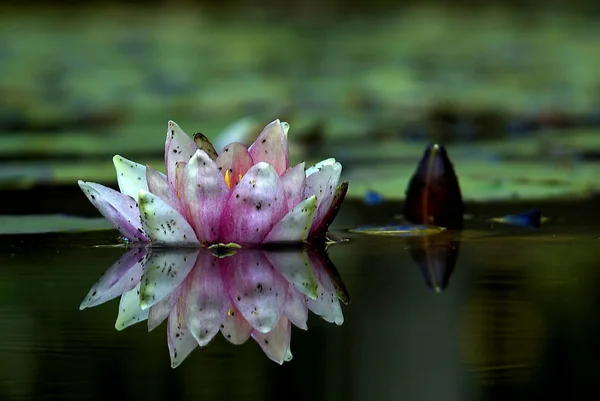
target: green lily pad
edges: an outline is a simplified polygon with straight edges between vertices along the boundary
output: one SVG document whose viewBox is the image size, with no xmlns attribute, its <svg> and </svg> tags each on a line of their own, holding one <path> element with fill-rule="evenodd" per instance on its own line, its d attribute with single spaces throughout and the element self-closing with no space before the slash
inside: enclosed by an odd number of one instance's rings
<svg viewBox="0 0 600 401">
<path fill-rule="evenodd" d="M 87 218 L 65 215 L 0 215 L 0 235 L 15 234 L 33 234 L 48 233 L 93 231 L 113 229 L 113 226 L 105 218 Z"/>
</svg>

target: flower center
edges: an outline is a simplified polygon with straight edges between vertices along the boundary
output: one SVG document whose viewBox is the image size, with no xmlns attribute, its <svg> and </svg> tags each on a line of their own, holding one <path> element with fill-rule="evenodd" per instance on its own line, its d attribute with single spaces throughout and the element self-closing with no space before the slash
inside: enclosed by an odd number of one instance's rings
<svg viewBox="0 0 600 401">
<path fill-rule="evenodd" d="M 228 168 L 225 173 L 225 181 L 229 189 L 231 190 L 233 182 L 232 181 L 232 175 L 230 175 L 230 171 Z M 234 183 L 237 184 L 242 179 L 243 175 L 239 173 L 237 182 Z"/>
</svg>

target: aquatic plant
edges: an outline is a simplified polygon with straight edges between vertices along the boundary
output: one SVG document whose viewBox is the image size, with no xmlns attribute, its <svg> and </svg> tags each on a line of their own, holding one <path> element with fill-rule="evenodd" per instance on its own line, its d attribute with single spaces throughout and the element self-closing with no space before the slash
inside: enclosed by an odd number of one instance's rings
<svg viewBox="0 0 600 401">
<path fill-rule="evenodd" d="M 340 325 L 344 321 L 340 301 L 348 303 L 348 295 L 343 283 L 325 252 L 314 250 L 301 250 L 227 249 L 225 253 L 202 248 L 166 248 L 132 247 L 92 286 L 79 308 L 90 308 L 120 297 L 119 310 L 115 325 L 117 331 L 146 320 L 150 332 L 167 319 L 168 346 L 172 367 L 177 367 L 197 346 L 206 347 L 219 332 L 232 344 L 242 344 L 252 337 L 270 359 L 280 364 L 292 358 L 290 347 L 292 325 L 307 331 L 308 309 L 326 321 Z"/>
<path fill-rule="evenodd" d="M 348 182 L 339 183 L 342 167 L 335 159 L 326 159 L 307 169 L 304 162 L 290 168 L 287 137 L 289 124 L 275 120 L 266 126 L 252 145 L 248 148 L 237 142 L 226 145 L 219 154 L 205 135 L 197 133 L 192 140 L 174 121 L 169 120 L 165 148 L 165 174 L 117 155 L 113 158 L 120 192 L 96 183 L 78 181 L 79 185 L 92 204 L 129 240 L 165 246 L 212 245 L 223 243 L 246 245 L 276 242 L 310 242 L 323 241 L 329 226 L 335 217 L 347 191 Z"/>
<path fill-rule="evenodd" d="M 459 182 L 451 162 L 444 147 L 438 144 L 431 144 L 425 151 L 407 187 L 405 204 L 403 213 L 405 218 L 415 224 L 433 225 L 453 229 L 462 229 L 464 208 Z"/>
</svg>

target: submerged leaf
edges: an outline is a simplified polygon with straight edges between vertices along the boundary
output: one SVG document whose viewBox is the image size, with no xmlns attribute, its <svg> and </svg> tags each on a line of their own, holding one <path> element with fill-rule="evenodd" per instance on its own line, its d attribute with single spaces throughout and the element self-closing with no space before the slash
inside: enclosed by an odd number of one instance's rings
<svg viewBox="0 0 600 401">
<path fill-rule="evenodd" d="M 549 219 L 542 215 L 540 211 L 536 209 L 532 209 L 522 213 L 493 218 L 487 220 L 490 222 L 506 224 L 510 225 L 530 227 L 538 228 Z"/>
<path fill-rule="evenodd" d="M 365 235 L 388 236 L 403 236 L 401 237 L 437 235 L 447 229 L 443 227 L 420 225 L 390 225 L 388 226 L 366 226 L 347 230 L 352 233 L 357 233 Z"/>
</svg>

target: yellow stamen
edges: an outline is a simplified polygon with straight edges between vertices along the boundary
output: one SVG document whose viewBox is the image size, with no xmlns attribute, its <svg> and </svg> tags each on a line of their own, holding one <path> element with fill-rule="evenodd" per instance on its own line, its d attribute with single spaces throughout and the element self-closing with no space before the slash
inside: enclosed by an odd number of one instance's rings
<svg viewBox="0 0 600 401">
<path fill-rule="evenodd" d="M 228 316 L 232 316 L 232 310 L 230 309 L 228 309 L 227 314 Z"/>
<path fill-rule="evenodd" d="M 229 174 L 229 170 L 226 170 L 225 177 L 225 181 L 229 189 L 231 189 L 231 179 Z"/>
</svg>

